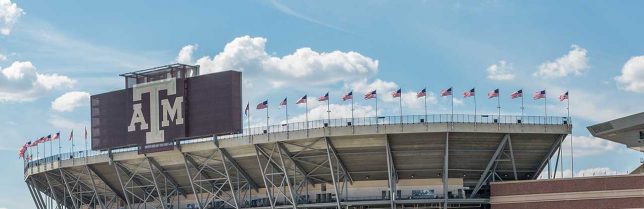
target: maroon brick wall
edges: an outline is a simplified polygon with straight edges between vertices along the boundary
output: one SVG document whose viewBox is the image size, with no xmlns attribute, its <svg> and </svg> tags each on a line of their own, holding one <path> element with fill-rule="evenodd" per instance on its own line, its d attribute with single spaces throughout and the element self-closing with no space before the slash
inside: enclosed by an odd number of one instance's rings
<svg viewBox="0 0 644 209">
<path fill-rule="evenodd" d="M 644 175 L 632 175 L 628 176 L 617 176 L 595 177 L 584 177 L 571 179 L 551 180 L 543 180 L 519 182 L 492 183 L 491 188 L 491 195 L 495 196 L 513 195 L 532 194 L 553 193 L 570 192 L 595 191 L 611 190 L 634 189 L 639 189 L 644 188 Z"/>
<path fill-rule="evenodd" d="M 522 203 L 508 204 L 492 205 L 492 209 L 606 209 L 629 208 L 644 208 L 644 198 L 620 198 L 618 199 L 605 199 L 583 200 L 564 201 L 544 202 Z"/>
</svg>

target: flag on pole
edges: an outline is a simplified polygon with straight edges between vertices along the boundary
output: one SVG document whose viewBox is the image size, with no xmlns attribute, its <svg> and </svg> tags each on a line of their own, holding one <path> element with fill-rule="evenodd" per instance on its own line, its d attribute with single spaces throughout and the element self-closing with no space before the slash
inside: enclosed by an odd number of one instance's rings
<svg viewBox="0 0 644 209">
<path fill-rule="evenodd" d="M 296 104 L 308 103 L 307 102 L 307 95 L 302 96 L 298 101 L 297 99 Z"/>
<path fill-rule="evenodd" d="M 562 101 L 566 100 L 570 97 L 568 97 L 568 92 L 563 93 L 561 96 L 560 94 L 559 100 Z"/>
<path fill-rule="evenodd" d="M 32 143 L 30 140 L 29 144 L 31 148 L 32 147 L 37 146 L 37 145 L 39 142 L 39 140 L 34 140 Z"/>
<path fill-rule="evenodd" d="M 349 92 L 343 96 L 342 95 L 342 100 L 345 101 L 351 99 L 353 99 L 352 91 Z"/>
<path fill-rule="evenodd" d="M 248 102 L 245 108 L 244 113 L 246 115 L 248 115 L 249 111 L 249 102 Z"/>
<path fill-rule="evenodd" d="M 533 99 L 536 100 L 540 99 L 545 98 L 546 94 L 546 91 L 544 90 L 540 90 L 542 91 L 538 91 L 533 94 Z"/>
<path fill-rule="evenodd" d="M 88 139 L 88 132 L 86 127 L 84 127 L 84 139 Z"/>
<path fill-rule="evenodd" d="M 399 87 L 399 89 L 393 92 L 392 93 L 392 97 L 394 98 L 401 97 L 401 90 Z"/>
<path fill-rule="evenodd" d="M 488 98 L 490 99 L 496 97 L 500 96 L 499 95 L 499 89 L 497 89 L 490 91 L 488 94 Z"/>
<path fill-rule="evenodd" d="M 329 98 L 329 93 L 327 92 L 326 94 L 318 98 L 318 101 L 327 101 Z"/>
<path fill-rule="evenodd" d="M 52 140 L 56 140 L 60 138 L 60 132 L 56 132 L 58 133 L 55 133 Z"/>
<path fill-rule="evenodd" d="M 417 98 L 424 97 L 426 96 L 426 88 L 423 89 L 419 92 L 417 94 Z"/>
<path fill-rule="evenodd" d="M 73 139 L 73 129 L 70 133 L 69 137 L 69 141 L 72 141 Z"/>
<path fill-rule="evenodd" d="M 287 98 L 283 98 L 285 99 L 281 102 L 280 101 L 279 107 L 286 106 L 287 104 Z"/>
<path fill-rule="evenodd" d="M 522 90 L 519 90 L 515 92 L 514 91 L 511 95 L 512 100 L 513 99 L 521 97 L 523 97 L 523 93 Z"/>
<path fill-rule="evenodd" d="M 50 135 L 49 135 L 46 137 L 45 138 L 44 142 L 47 142 L 52 140 L 52 136 Z"/>
<path fill-rule="evenodd" d="M 19 158 L 23 158 L 26 156 L 24 156 L 28 146 L 28 143 L 25 143 L 24 145 L 20 147 L 18 152 L 19 156 Z"/>
<path fill-rule="evenodd" d="M 452 88 L 450 87 L 451 88 L 441 90 L 441 96 L 448 96 L 452 95 Z"/>
<path fill-rule="evenodd" d="M 256 109 L 266 109 L 268 106 L 268 101 L 267 100 L 260 103 L 256 106 Z"/>
<path fill-rule="evenodd" d="M 475 88 L 472 88 L 472 89 L 463 93 L 464 98 L 471 97 L 471 96 L 475 96 Z"/>
<path fill-rule="evenodd" d="M 376 90 L 372 90 L 374 91 L 371 91 L 367 93 L 364 95 L 364 99 L 366 100 L 374 98 L 378 97 L 377 96 Z"/>
</svg>

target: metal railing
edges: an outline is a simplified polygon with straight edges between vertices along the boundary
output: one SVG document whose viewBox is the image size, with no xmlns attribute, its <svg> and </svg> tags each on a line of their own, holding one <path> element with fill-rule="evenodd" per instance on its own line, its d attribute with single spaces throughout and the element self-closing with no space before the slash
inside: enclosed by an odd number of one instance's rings
<svg viewBox="0 0 644 209">
<path fill-rule="evenodd" d="M 570 124 L 569 118 L 556 116 L 526 116 L 498 115 L 479 115 L 457 114 L 433 114 L 429 115 L 414 115 L 394 116 L 365 117 L 347 118 L 325 119 L 288 123 L 273 125 L 252 127 L 244 129 L 242 133 L 217 136 L 220 139 L 226 139 L 239 138 L 270 133 L 280 133 L 310 129 L 317 129 L 327 127 L 366 126 L 375 125 L 417 124 L 466 123 L 495 124 L 522 124 L 545 125 Z M 84 158 L 102 155 L 107 155 L 108 151 L 83 150 L 78 151 L 53 155 L 29 161 L 25 161 L 25 170 L 30 167 L 76 158 Z M 204 138 L 191 139 L 179 141 L 179 144 L 189 144 L 207 141 L 212 141 L 214 137 L 202 137 Z M 134 151 L 138 151 L 138 147 L 132 147 L 120 148 L 111 150 L 112 153 L 118 153 Z"/>
</svg>

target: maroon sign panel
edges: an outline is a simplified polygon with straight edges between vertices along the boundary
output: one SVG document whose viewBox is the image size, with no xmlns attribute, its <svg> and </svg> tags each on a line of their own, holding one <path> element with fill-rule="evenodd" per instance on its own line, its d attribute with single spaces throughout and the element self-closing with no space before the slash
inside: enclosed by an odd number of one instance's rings
<svg viewBox="0 0 644 209">
<path fill-rule="evenodd" d="M 91 96 L 91 106 L 92 150 L 101 150 L 138 145 L 164 144 L 178 140 L 198 137 L 236 133 L 240 133 L 242 129 L 241 112 L 241 72 L 227 71 L 187 78 L 173 78 L 138 84 L 131 88 L 95 95 Z"/>
</svg>

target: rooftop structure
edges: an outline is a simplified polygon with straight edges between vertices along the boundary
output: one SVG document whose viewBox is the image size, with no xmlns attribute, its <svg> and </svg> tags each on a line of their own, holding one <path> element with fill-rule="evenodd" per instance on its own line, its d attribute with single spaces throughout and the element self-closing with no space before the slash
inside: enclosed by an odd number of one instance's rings
<svg viewBox="0 0 644 209">
<path fill-rule="evenodd" d="M 609 140 L 618 143 L 626 145 L 629 148 L 642 152 L 644 152 L 644 112 L 635 114 L 601 123 L 587 127 L 590 132 L 593 136 Z"/>
<path fill-rule="evenodd" d="M 176 63 L 178 64 L 174 64 L 157 67 L 126 73 L 119 75 L 125 78 L 125 88 L 131 88 L 136 84 L 140 84 L 170 78 L 187 78 L 197 76 L 199 75 L 199 65 L 195 65 L 197 66 Z"/>
</svg>

